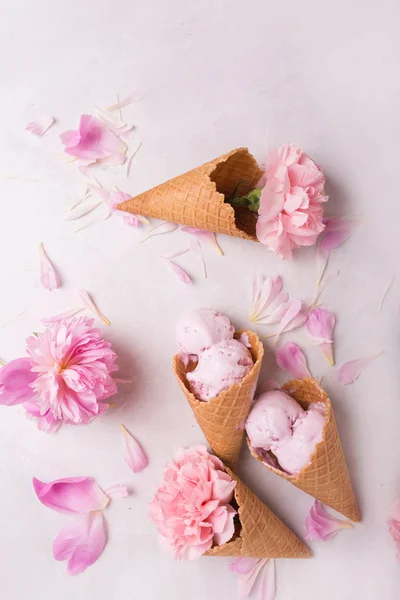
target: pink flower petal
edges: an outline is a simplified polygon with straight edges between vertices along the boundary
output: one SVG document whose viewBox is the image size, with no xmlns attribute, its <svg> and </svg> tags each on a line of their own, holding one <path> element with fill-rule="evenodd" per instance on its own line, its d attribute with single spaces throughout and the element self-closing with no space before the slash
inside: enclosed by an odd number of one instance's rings
<svg viewBox="0 0 400 600">
<path fill-rule="evenodd" d="M 33 486 L 36 494 L 41 503 L 55 511 L 70 514 L 83 514 L 98 510 L 104 509 L 110 501 L 92 477 L 74 477 L 70 478 L 61 479 L 48 483 L 44 483 L 33 477 Z"/>
<path fill-rule="evenodd" d="M 205 279 L 207 278 L 206 267 L 202 252 L 200 242 L 196 239 L 192 239 L 190 243 L 190 247 L 198 260 L 199 260 L 200 264 L 201 264 L 204 278 Z"/>
<path fill-rule="evenodd" d="M 261 559 L 241 557 L 229 564 L 229 571 L 239 573 L 239 597 L 244 600 L 251 597 L 257 598 L 259 600 L 274 600 L 276 595 L 275 563 L 274 559 Z M 259 590 L 257 596 L 253 595 L 255 590 Z"/>
<path fill-rule="evenodd" d="M 233 560 L 229 565 L 229 571 L 234 572 L 240 574 L 246 574 L 250 572 L 254 567 L 258 560 L 258 559 L 247 557 L 238 557 Z"/>
<path fill-rule="evenodd" d="M 136 94 L 138 93 L 131 93 L 124 97 L 123 99 L 112 105 L 107 107 L 107 110 L 112 112 L 113 111 L 118 110 L 130 104 L 135 102 L 141 98 Z"/>
<path fill-rule="evenodd" d="M 307 362 L 305 357 L 299 346 L 288 341 L 280 350 L 276 351 L 276 361 L 279 367 L 289 373 L 289 375 L 296 379 L 301 379 L 311 377 L 310 371 L 307 366 Z"/>
<path fill-rule="evenodd" d="M 70 155 L 77 158 L 93 161 L 124 156 L 126 151 L 126 146 L 111 130 L 106 124 L 91 115 L 81 115 L 79 131 L 69 131 L 61 134 L 61 140 L 65 147 L 65 152 Z"/>
<path fill-rule="evenodd" d="M 46 318 L 41 319 L 41 324 L 45 325 L 43 326 L 48 326 L 73 317 L 80 312 L 84 310 L 83 306 L 78 308 L 70 309 L 57 314 L 52 317 Z"/>
<path fill-rule="evenodd" d="M 32 121 L 27 125 L 25 129 L 33 134 L 37 136 L 43 136 L 50 127 L 54 124 L 55 120 L 52 116 L 46 116 L 33 121 Z"/>
<path fill-rule="evenodd" d="M 336 374 L 338 381 L 344 385 L 347 385 L 352 383 L 359 377 L 366 366 L 376 358 L 380 356 L 384 352 L 380 352 L 373 355 L 366 357 L 352 360 L 345 363 L 337 370 Z"/>
<path fill-rule="evenodd" d="M 259 575 L 258 582 L 258 588 L 259 592 L 258 596 L 258 600 L 274 600 L 276 596 L 276 584 L 275 563 L 275 559 L 263 559 L 264 563 L 263 567 Z"/>
<path fill-rule="evenodd" d="M 280 325 L 276 334 L 274 345 L 277 342 L 281 334 L 289 327 L 291 323 L 299 314 L 302 308 L 302 303 L 300 299 L 296 299 L 291 301 L 281 320 Z"/>
<path fill-rule="evenodd" d="M 168 222 L 164 222 L 156 226 L 149 231 L 147 236 L 141 240 L 141 243 L 156 235 L 158 235 L 170 233 L 174 231 L 178 228 L 178 224 Z"/>
<path fill-rule="evenodd" d="M 333 349 L 333 331 L 335 324 L 335 315 L 326 309 L 316 308 L 309 313 L 306 328 L 309 335 L 321 348 L 330 365 L 334 366 Z"/>
<path fill-rule="evenodd" d="M 43 287 L 47 290 L 51 291 L 60 287 L 61 285 L 61 280 L 59 275 L 45 252 L 43 244 L 41 242 L 40 247 L 40 280 Z"/>
<path fill-rule="evenodd" d="M 203 239 L 209 242 L 217 251 L 221 255 L 223 255 L 223 252 L 218 243 L 215 236 L 214 232 L 204 230 L 200 230 L 194 227 L 182 226 L 181 230 L 189 234 L 196 236 L 201 240 Z"/>
<path fill-rule="evenodd" d="M 282 292 L 282 280 L 280 276 L 270 277 L 257 276 L 254 274 L 253 280 L 252 305 L 250 319 L 253 322 L 263 324 L 272 324 L 280 321 L 287 309 L 288 303 L 288 295 Z"/>
<path fill-rule="evenodd" d="M 350 238 L 356 228 L 363 220 L 359 217 L 330 217 L 325 219 L 324 218 L 325 229 L 320 239 L 317 250 L 317 257 L 318 279 L 317 284 L 321 281 L 324 272 L 329 258 L 330 251 L 337 248 Z"/>
<path fill-rule="evenodd" d="M 70 575 L 76 575 L 82 573 L 98 559 L 102 553 L 106 544 L 106 530 L 103 515 L 101 511 L 96 510 L 80 518 L 69 524 L 61 530 L 54 541 L 53 550 L 53 555 L 56 560 L 61 561 L 68 560 L 67 570 Z"/>
<path fill-rule="evenodd" d="M 138 473 L 148 466 L 148 459 L 142 447 L 139 443 L 127 430 L 123 424 L 121 424 L 121 428 L 123 436 L 124 446 L 124 459 L 130 468 L 134 473 Z"/>
<path fill-rule="evenodd" d="M 76 290 L 76 295 L 78 299 L 83 305 L 86 308 L 91 311 L 99 317 L 106 325 L 110 326 L 111 322 L 102 314 L 89 295 L 85 290 Z"/>
<path fill-rule="evenodd" d="M 305 539 L 310 541 L 319 540 L 326 541 L 332 538 L 340 529 L 352 528 L 352 524 L 348 521 L 346 521 L 334 517 L 327 512 L 323 504 L 316 499 L 311 509 L 310 513 L 307 517 L 305 522 L 306 526 L 306 534 Z"/>
<path fill-rule="evenodd" d="M 187 284 L 191 284 L 193 283 L 191 278 L 185 270 L 181 267 L 172 261 L 168 260 L 166 263 L 172 271 L 182 283 Z"/>
<path fill-rule="evenodd" d="M 378 308 L 378 312 L 381 312 L 383 307 L 383 305 L 387 295 L 389 292 L 393 284 L 395 279 L 395 275 L 393 275 L 390 281 L 387 285 L 381 298 Z"/>
<path fill-rule="evenodd" d="M 170 260 L 182 255 L 183 255 L 190 251 L 190 248 L 186 248 L 188 247 L 181 249 L 173 252 L 167 255 L 162 256 L 161 258 L 166 260 Z"/>
<path fill-rule="evenodd" d="M 20 358 L 12 361 L 0 368 L 0 405 L 11 406 L 23 403 L 30 401 L 33 395 L 33 391 L 31 385 L 38 375 L 31 371 L 32 365 L 30 358 Z"/>
<path fill-rule="evenodd" d="M 89 205 L 80 206 L 71 210 L 64 214 L 64 221 L 71 221 L 79 219 L 89 214 L 97 208 L 103 204 L 103 200 Z"/>
<path fill-rule="evenodd" d="M 104 493 L 110 498 L 118 498 L 118 499 L 127 497 L 131 494 L 127 486 L 122 484 L 115 484 L 111 486 L 104 490 Z"/>
<path fill-rule="evenodd" d="M 400 497 L 392 506 L 389 513 L 390 517 L 400 523 Z"/>
</svg>

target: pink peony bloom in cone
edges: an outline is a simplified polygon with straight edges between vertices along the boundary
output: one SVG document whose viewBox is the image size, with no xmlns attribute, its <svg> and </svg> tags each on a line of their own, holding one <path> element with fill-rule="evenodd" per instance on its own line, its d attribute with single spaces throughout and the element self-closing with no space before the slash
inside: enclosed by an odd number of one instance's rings
<svg viewBox="0 0 400 600">
<path fill-rule="evenodd" d="M 93 327 L 94 320 L 85 317 L 70 319 L 64 319 L 52 325 L 36 336 L 31 336 L 27 341 L 28 358 L 14 360 L 0 370 L 0 404 L 10 405 L 23 403 L 27 413 L 38 420 L 38 428 L 52 433 L 64 422 L 74 424 L 87 423 L 107 409 L 109 405 L 101 403 L 117 392 L 117 387 L 110 374 L 118 369 L 115 363 L 117 356 L 103 337 L 102 331 Z"/>
<path fill-rule="evenodd" d="M 259 185 L 264 185 L 261 194 L 256 229 L 257 239 L 282 258 L 287 259 L 291 258 L 293 248 L 314 245 L 320 233 L 324 230 L 322 204 L 329 199 L 324 193 L 325 178 L 321 169 L 298 147 L 292 144 L 286 144 L 278 148 L 270 151 L 267 155 L 265 162 L 265 173 Z"/>
<path fill-rule="evenodd" d="M 178 560 L 192 560 L 198 558 L 214 545 L 222 545 L 231 539 L 235 531 L 234 518 L 236 511 L 230 504 L 233 497 L 233 491 L 236 484 L 225 470 L 222 462 L 216 457 L 208 453 L 205 446 L 195 446 L 179 451 L 174 460 L 166 465 L 162 485 L 158 488 L 149 508 L 149 517 L 156 526 L 160 535 L 160 543 Z"/>
</svg>

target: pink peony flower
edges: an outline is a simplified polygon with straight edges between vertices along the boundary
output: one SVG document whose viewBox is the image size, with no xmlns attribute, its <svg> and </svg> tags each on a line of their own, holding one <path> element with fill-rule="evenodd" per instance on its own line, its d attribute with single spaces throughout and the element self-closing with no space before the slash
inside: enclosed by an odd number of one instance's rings
<svg viewBox="0 0 400 600">
<path fill-rule="evenodd" d="M 265 173 L 259 185 L 265 184 L 261 194 L 256 230 L 258 240 L 282 258 L 286 259 L 291 258 L 293 248 L 313 245 L 324 228 L 322 203 L 326 202 L 328 198 L 324 193 L 325 178 L 320 168 L 299 148 L 292 144 L 287 144 L 268 152 L 265 162 Z"/>
<path fill-rule="evenodd" d="M 393 540 L 396 544 L 397 554 L 397 559 L 400 564 L 400 499 L 398 499 L 392 507 L 390 511 L 389 518 L 388 522 L 389 532 Z"/>
<path fill-rule="evenodd" d="M 205 446 L 194 446 L 187 449 L 181 449 L 173 460 L 166 465 L 163 481 L 149 506 L 149 517 L 156 526 L 160 535 L 160 543 L 178 560 L 192 560 L 198 558 L 214 545 L 222 545 L 231 539 L 235 532 L 234 517 L 237 511 L 230 505 L 236 483 L 225 471 L 223 463 L 216 457 L 208 453 Z"/>
<path fill-rule="evenodd" d="M 87 423 L 107 409 L 109 405 L 100 403 L 117 392 L 117 387 L 110 374 L 119 368 L 114 364 L 117 357 L 99 329 L 93 328 L 93 320 L 86 317 L 80 317 L 69 320 L 65 319 L 53 324 L 42 333 L 27 339 L 28 358 L 14 360 L 0 370 L 0 404 L 10 405 L 23 403 L 28 415 L 38 419 L 38 428 L 52 433 L 64 422 L 74 424 Z"/>
</svg>

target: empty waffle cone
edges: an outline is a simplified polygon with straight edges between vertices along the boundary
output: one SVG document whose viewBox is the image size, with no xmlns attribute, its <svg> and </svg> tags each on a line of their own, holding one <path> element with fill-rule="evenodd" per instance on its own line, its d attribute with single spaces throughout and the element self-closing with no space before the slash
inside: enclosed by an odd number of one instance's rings
<svg viewBox="0 0 400 600">
<path fill-rule="evenodd" d="M 239 148 L 141 194 L 118 205 L 118 209 L 135 214 L 153 217 L 201 229 L 257 241 L 256 232 L 256 215 L 247 209 L 235 209 L 229 204 L 225 202 L 225 198 L 233 193 L 240 183 L 240 196 L 255 188 L 263 173 L 254 158 L 246 148 Z"/>
<path fill-rule="evenodd" d="M 291 396 L 306 410 L 312 403 L 323 402 L 326 408 L 326 422 L 323 434 L 323 439 L 316 447 L 309 463 L 297 475 L 290 475 L 268 464 L 264 461 L 262 456 L 251 445 L 248 438 L 247 442 L 252 455 L 271 471 L 277 474 L 305 492 L 347 517 L 353 521 L 361 521 L 361 516 L 352 487 L 330 400 L 325 392 L 313 378 L 289 381 L 281 389 Z"/>
<path fill-rule="evenodd" d="M 173 359 L 173 370 L 182 389 L 193 411 L 194 415 L 214 453 L 226 464 L 231 467 L 235 467 L 240 451 L 244 435 L 244 426 L 254 395 L 259 375 L 264 349 L 260 340 L 254 332 L 241 330 L 236 333 L 236 338 L 243 333 L 247 334 L 251 346 L 250 351 L 254 360 L 254 364 L 250 372 L 239 383 L 232 386 L 207 402 L 196 399 L 189 389 L 186 374 L 188 370 L 181 361 L 177 354 Z"/>
<path fill-rule="evenodd" d="M 239 524 L 237 533 L 232 540 L 220 546 L 215 546 L 205 553 L 205 556 L 228 556 L 237 557 L 241 556 L 259 558 L 307 558 L 311 556 L 311 552 L 289 528 L 252 493 L 250 489 L 241 482 L 231 470 L 227 468 L 229 475 L 238 482 L 233 493 L 238 507 Z"/>
</svg>

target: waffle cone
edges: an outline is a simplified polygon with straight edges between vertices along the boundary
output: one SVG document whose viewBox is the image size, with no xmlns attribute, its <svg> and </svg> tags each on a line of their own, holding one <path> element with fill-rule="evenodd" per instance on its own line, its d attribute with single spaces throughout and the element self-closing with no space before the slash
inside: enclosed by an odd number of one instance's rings
<svg viewBox="0 0 400 600">
<path fill-rule="evenodd" d="M 118 205 L 118 209 L 135 214 L 153 217 L 201 229 L 257 241 L 255 229 L 256 216 L 247 209 L 233 209 L 231 205 L 225 202 L 225 196 L 232 194 L 240 183 L 240 194 L 243 195 L 255 187 L 262 176 L 262 172 L 253 156 L 244 148 L 239 148 L 190 171 L 172 179 Z"/>
<path fill-rule="evenodd" d="M 244 332 L 249 336 L 250 349 L 254 362 L 253 368 L 239 383 L 232 386 L 207 402 L 198 400 L 189 390 L 186 375 L 189 369 L 185 367 L 177 354 L 173 359 L 173 370 L 182 389 L 192 409 L 196 419 L 213 451 L 223 462 L 231 467 L 235 467 L 240 451 L 244 435 L 244 426 L 254 395 L 257 383 L 264 351 L 263 345 L 257 335 L 250 331 L 237 331 L 236 336 Z"/>
<path fill-rule="evenodd" d="M 323 434 L 323 440 L 317 445 L 309 463 L 296 475 L 290 475 L 266 463 L 247 440 L 252 455 L 271 471 L 277 474 L 305 492 L 347 517 L 353 521 L 360 521 L 361 517 L 352 487 L 330 400 L 325 392 L 313 378 L 289 381 L 281 389 L 290 395 L 306 410 L 312 403 L 323 402 L 326 408 L 326 422 Z"/>
<path fill-rule="evenodd" d="M 238 508 L 239 525 L 237 533 L 232 540 L 220 546 L 215 546 L 205 553 L 206 556 L 228 556 L 237 557 L 242 556 L 258 558 L 307 558 L 311 556 L 311 552 L 284 523 L 257 498 L 246 485 L 244 485 L 230 469 L 226 468 L 229 475 L 238 482 L 234 491 L 234 495 Z"/>
</svg>

